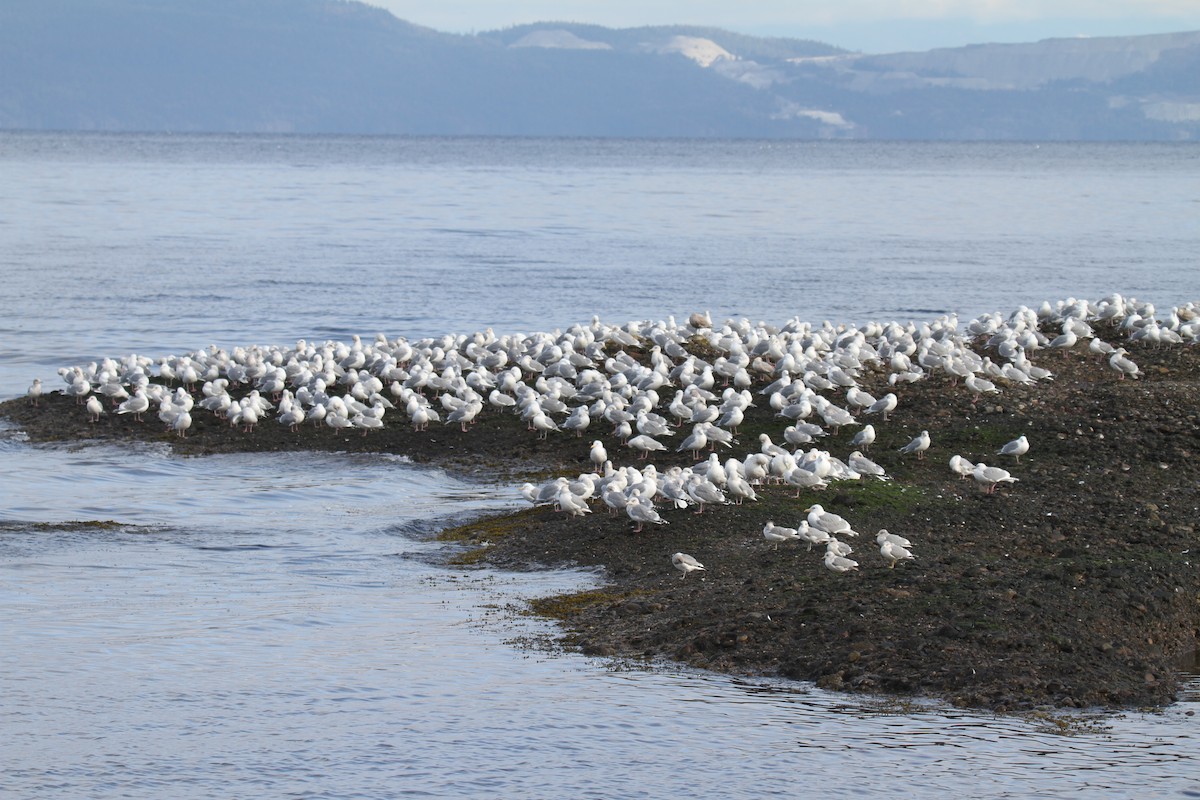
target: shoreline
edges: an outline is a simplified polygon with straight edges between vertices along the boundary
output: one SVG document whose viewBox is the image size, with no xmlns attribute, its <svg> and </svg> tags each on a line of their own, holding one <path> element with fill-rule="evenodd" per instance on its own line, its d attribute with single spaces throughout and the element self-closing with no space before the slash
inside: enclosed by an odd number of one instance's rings
<svg viewBox="0 0 1200 800">
<path fill-rule="evenodd" d="M 1165 705 L 1175 696 L 1178 660 L 1195 649 L 1200 618 L 1200 576 L 1191 558 L 1200 553 L 1200 348 L 1127 343 L 1123 334 L 1105 331 L 1105 338 L 1126 345 L 1141 368 L 1140 380 L 1123 380 L 1082 346 L 1060 353 L 1039 352 L 1033 360 L 1057 375 L 1034 386 L 1010 385 L 977 401 L 961 384 L 940 373 L 909 385 L 869 453 L 893 480 L 837 481 L 820 490 L 765 484 L 756 502 L 659 511 L 668 523 L 635 533 L 627 516 L 610 516 L 602 503 L 576 518 L 543 506 L 477 520 L 442 531 L 440 539 L 462 543 L 448 561 L 518 569 L 565 566 L 598 567 L 605 585 L 600 589 L 533 602 L 533 611 L 560 621 L 563 645 L 591 655 L 667 659 L 723 673 L 792 678 L 833 690 L 941 698 L 958 705 L 1014 712 L 1042 706 L 1127 708 Z M 589 471 L 588 444 L 599 438 L 619 465 L 638 463 L 605 423 L 592 425 L 582 438 L 555 432 L 542 440 L 514 415 L 485 408 L 470 431 L 436 423 L 423 433 L 399 423 L 365 434 L 306 427 L 295 433 L 270 418 L 245 435 L 207 412 L 195 413 L 186 439 L 167 432 L 151 412 L 144 423 L 107 413 L 94 425 L 74 399 L 50 392 L 36 409 L 23 397 L 0 404 L 0 412 L 36 443 L 139 440 L 167 443 L 178 453 L 346 451 L 391 453 L 491 482 L 539 480 Z M 814 502 L 850 520 L 862 535 L 850 540 L 859 570 L 837 575 L 822 566 L 821 551 L 791 541 L 774 548 L 761 534 L 766 520 L 794 527 Z M 953 454 L 1002 466 L 1019 480 L 990 494 L 950 472 L 946 460 Z M 777 438 L 786 423 L 762 402 L 748 411 L 735 448 L 720 457 L 747 452 L 762 432 Z M 889 569 L 873 541 L 880 527 L 911 539 L 916 558 Z M 924 460 L 897 452 L 919 431 L 929 429 L 933 442 Z M 705 564 L 707 571 L 684 576 L 670 566 L 673 552 L 687 552 Z M 847 426 L 819 443 L 843 459 L 856 429 Z M 653 459 L 661 471 L 699 463 L 673 447 Z M 1019 464 L 995 451 L 1021 433 L 1032 443 Z M 865 370 L 860 384 L 873 394 L 887 392 L 887 370 Z"/>
</svg>

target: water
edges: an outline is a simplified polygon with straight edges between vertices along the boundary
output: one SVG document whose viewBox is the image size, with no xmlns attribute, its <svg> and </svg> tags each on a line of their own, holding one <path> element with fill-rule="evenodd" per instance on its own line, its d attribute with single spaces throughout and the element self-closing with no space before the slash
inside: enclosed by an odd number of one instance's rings
<svg viewBox="0 0 1200 800">
<path fill-rule="evenodd" d="M 829 694 L 803 684 L 738 680 L 674 669 L 613 669 L 606 661 L 518 648 L 512 640 L 550 633 L 548 624 L 509 613 L 526 598 L 592 585 L 596 576 L 569 572 L 524 575 L 436 568 L 423 535 L 445 518 L 510 504 L 512 488 L 472 485 L 391 457 L 237 455 L 183 459 L 149 447 L 31 447 L 11 432 L 0 439 L 0 755 L 5 795 L 114 797 L 667 796 L 755 797 L 820 785 L 822 795 L 991 796 L 1139 795 L 1152 778 L 1157 796 L 1196 796 L 1196 685 L 1162 714 L 1101 714 L 1063 735 L 1053 723 Z M 156 356 L 201 348 L 312 339 L 548 329 L 600 317 L 614 322 L 708 309 L 719 319 L 925 319 L 1119 291 L 1167 305 L 1197 298 L 1196 253 L 1200 251 L 1200 147 L 1166 145 L 785 143 L 26 134 L 0 134 L 0 264 L 6 312 L 0 319 L 0 398 L 20 395 L 35 375 L 52 384 L 56 368 L 131 351 Z"/>
</svg>

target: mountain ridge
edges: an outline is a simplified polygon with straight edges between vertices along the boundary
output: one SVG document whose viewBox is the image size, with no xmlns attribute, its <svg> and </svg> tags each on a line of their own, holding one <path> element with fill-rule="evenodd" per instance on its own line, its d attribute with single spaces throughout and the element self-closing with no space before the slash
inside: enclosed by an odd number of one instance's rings
<svg viewBox="0 0 1200 800">
<path fill-rule="evenodd" d="M 400 20 L 387 11 L 352 0 L 208 0 L 204 5 L 148 0 L 43 0 L 0 7 L 0 129 L 26 129 L 480 135 L 864 139 L 1195 140 L 1200 137 L 1200 31 L 1099 39 L 1050 39 L 1028 44 L 984 44 L 914 53 L 863 54 L 811 40 L 755 37 L 714 28 L 684 25 L 615 29 L 581 23 L 536 23 L 470 35 L 445 33 Z"/>
</svg>

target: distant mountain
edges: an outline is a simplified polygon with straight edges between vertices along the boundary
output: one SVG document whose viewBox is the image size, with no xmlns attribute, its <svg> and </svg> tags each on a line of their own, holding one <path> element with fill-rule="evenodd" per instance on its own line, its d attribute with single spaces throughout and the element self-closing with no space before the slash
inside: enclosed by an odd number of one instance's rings
<svg viewBox="0 0 1200 800">
<path fill-rule="evenodd" d="M 13 0 L 0 5 L 0 129 L 393 133 L 405 134 L 902 139 L 977 139 L 1194 140 L 1200 138 L 1200 32 L 1097 39 L 1057 39 L 1028 44 L 992 45 L 881 55 L 851 53 L 820 42 L 752 37 L 695 25 L 614 29 L 570 23 L 540 23 L 467 36 L 442 33 L 399 20 L 384 10 L 347 0 Z"/>
</svg>

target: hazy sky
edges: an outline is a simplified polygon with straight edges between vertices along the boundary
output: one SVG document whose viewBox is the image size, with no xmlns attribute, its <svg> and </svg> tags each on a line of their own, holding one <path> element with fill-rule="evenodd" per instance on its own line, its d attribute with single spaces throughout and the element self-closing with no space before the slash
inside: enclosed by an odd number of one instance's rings
<svg viewBox="0 0 1200 800">
<path fill-rule="evenodd" d="M 1022 42 L 1054 37 L 1131 35 L 1200 29 L 1200 0 L 896 0 L 640 0 L 437 0 L 367 0 L 410 22 L 448 32 L 469 33 L 537 21 L 567 21 L 593 23 L 613 28 L 675 23 L 713 26 L 755 35 L 817 39 L 843 48 L 873 52 L 920 50 L 986 42 Z"/>
</svg>

